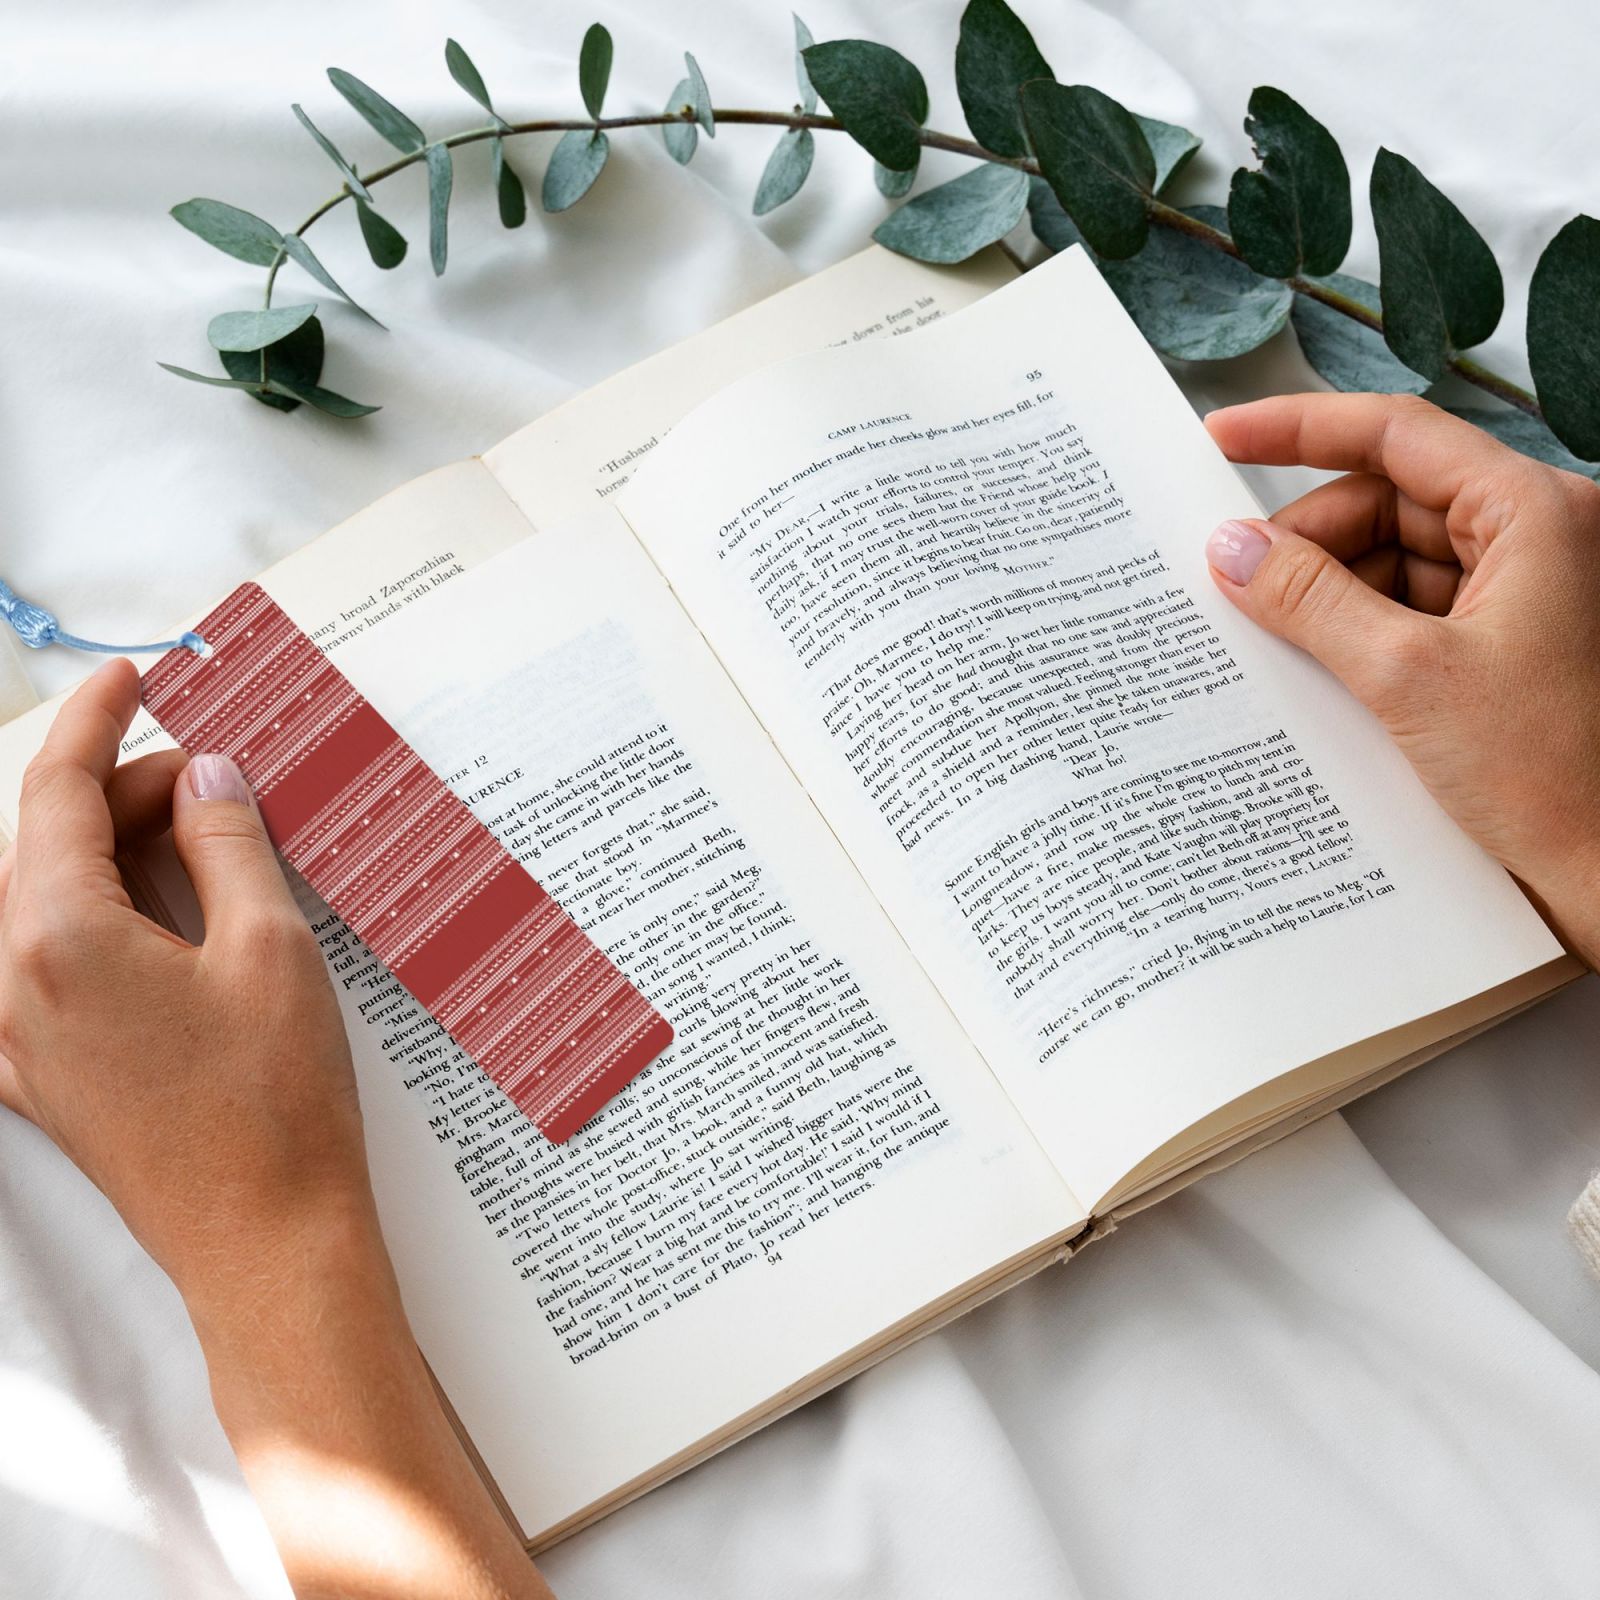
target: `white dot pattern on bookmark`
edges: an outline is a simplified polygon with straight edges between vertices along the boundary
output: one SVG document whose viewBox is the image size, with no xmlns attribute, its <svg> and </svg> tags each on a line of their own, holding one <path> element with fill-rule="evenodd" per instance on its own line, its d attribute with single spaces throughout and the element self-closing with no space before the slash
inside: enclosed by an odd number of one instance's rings
<svg viewBox="0 0 1600 1600">
<path fill-rule="evenodd" d="M 600 951 L 261 589 L 248 584 L 199 626 L 213 650 L 201 673 L 189 650 L 165 654 L 145 678 L 145 704 L 181 746 L 253 759 L 249 773 L 270 832 L 283 855 L 513 1100 L 552 1138 L 565 1139 L 666 1046 L 672 1031 Z"/>
</svg>

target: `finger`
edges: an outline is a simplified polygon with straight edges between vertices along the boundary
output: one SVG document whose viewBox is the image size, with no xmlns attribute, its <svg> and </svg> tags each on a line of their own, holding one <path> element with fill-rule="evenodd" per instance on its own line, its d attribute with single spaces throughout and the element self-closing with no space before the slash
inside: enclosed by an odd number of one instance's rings
<svg viewBox="0 0 1600 1600">
<path fill-rule="evenodd" d="M 0 1053 L 0 1106 L 25 1117 L 30 1116 L 22 1087 L 12 1064 L 4 1055 Z M 4 907 L 13 873 L 15 858 L 15 846 L 8 846 L 0 857 L 0 911 Z M 0 994 L 0 1007 L 6 1003 L 5 998 Z"/>
<path fill-rule="evenodd" d="M 48 900 L 59 907 L 87 889 L 121 896 L 121 885 L 113 861 L 115 834 L 105 788 L 116 764 L 120 743 L 139 704 L 138 674 L 131 662 L 120 658 L 104 664 L 64 703 L 24 778 L 18 813 L 16 887 L 27 899 Z"/>
<path fill-rule="evenodd" d="M 1215 440 L 1231 460 L 1269 464 L 1294 464 L 1386 475 L 1417 504 L 1445 512 L 1470 488 L 1469 511 L 1451 521 L 1458 557 L 1478 559 L 1498 529 L 1496 517 L 1477 515 L 1479 508 L 1503 509 L 1508 489 L 1528 489 L 1540 482 L 1531 462 L 1471 424 L 1413 396 L 1320 393 L 1275 397 L 1213 412 L 1205 420 Z"/>
<path fill-rule="evenodd" d="M 224 756 L 203 754 L 195 756 L 174 788 L 173 832 L 178 854 L 193 883 L 206 925 L 207 944 L 259 929 L 263 918 L 285 916 L 299 923 L 301 919 L 247 783 L 236 764 Z"/>
<path fill-rule="evenodd" d="M 1439 624 L 1393 602 L 1317 545 L 1262 519 L 1223 523 L 1208 540 L 1207 557 L 1218 585 L 1233 603 L 1269 631 L 1301 647 L 1331 670 L 1370 708 L 1382 714 L 1385 691 L 1427 630 Z"/>
<path fill-rule="evenodd" d="M 1433 616 L 1450 615 L 1465 576 L 1459 564 L 1430 561 L 1390 543 L 1357 557 L 1348 564 L 1351 571 L 1377 593 L 1411 609 Z"/>
<path fill-rule="evenodd" d="M 1428 559 L 1440 562 L 1457 560 L 1443 513 L 1414 501 L 1387 478 L 1367 473 L 1351 473 L 1312 490 L 1273 513 L 1274 523 L 1316 543 L 1347 564 L 1380 545 L 1396 542 Z"/>
<path fill-rule="evenodd" d="M 1395 545 L 1385 545 L 1357 556 L 1346 563 L 1353 574 L 1379 594 L 1393 600 L 1404 601 L 1404 575 L 1402 567 L 1402 552 Z"/>
<path fill-rule="evenodd" d="M 171 825 L 173 784 L 187 762 L 187 755 L 181 749 L 155 752 L 114 768 L 104 791 L 116 852 L 120 854 L 164 833 Z M 15 859 L 14 845 L 0 855 L 0 916 L 4 915 Z M 118 903 L 129 904 L 125 883 Z M 126 862 L 119 867 L 119 877 L 125 872 Z"/>
<path fill-rule="evenodd" d="M 1441 617 L 1450 615 L 1466 578 L 1462 568 L 1453 562 L 1445 563 L 1432 561 L 1409 553 L 1403 555 L 1401 580 L 1403 588 L 1397 597 L 1414 610 L 1432 616 Z"/>
<path fill-rule="evenodd" d="M 116 767 L 107 783 L 105 792 L 118 849 L 125 849 L 161 835 L 171 826 L 175 782 L 188 763 L 188 755 L 179 748 L 154 752 Z"/>
</svg>

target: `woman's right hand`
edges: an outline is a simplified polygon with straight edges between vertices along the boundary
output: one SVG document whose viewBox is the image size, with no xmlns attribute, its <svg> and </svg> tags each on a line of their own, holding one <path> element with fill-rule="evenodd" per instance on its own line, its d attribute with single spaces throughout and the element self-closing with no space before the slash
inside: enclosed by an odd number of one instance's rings
<svg viewBox="0 0 1600 1600">
<path fill-rule="evenodd" d="M 1230 461 L 1342 469 L 1346 474 L 1287 505 L 1272 518 L 1225 523 L 1212 534 L 1206 552 L 1219 586 L 1242 612 L 1317 658 L 1378 716 L 1444 809 L 1533 893 L 1570 946 L 1592 966 L 1600 965 L 1600 484 L 1521 455 L 1459 418 L 1411 396 L 1308 394 L 1269 399 L 1212 412 L 1205 423 Z"/>
</svg>

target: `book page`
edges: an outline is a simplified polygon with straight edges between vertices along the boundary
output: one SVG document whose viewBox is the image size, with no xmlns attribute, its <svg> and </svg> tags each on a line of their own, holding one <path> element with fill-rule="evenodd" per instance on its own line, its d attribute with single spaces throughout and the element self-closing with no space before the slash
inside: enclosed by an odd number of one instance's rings
<svg viewBox="0 0 1600 1600">
<path fill-rule="evenodd" d="M 1258 509 L 1083 252 L 1069 251 L 961 314 L 900 341 L 800 358 L 730 388 L 684 420 L 617 501 L 1062 1172 L 1091 1204 L 1141 1159 L 1209 1112 L 1290 1069 L 1530 971 L 1561 951 L 1509 878 L 1441 813 L 1371 716 L 1307 656 L 1256 628 L 1214 590 L 1203 553 L 1212 526 Z"/>
<path fill-rule="evenodd" d="M 1083 1214 L 620 518 L 598 507 L 585 528 L 529 539 L 344 648 L 340 666 L 676 1026 L 676 1043 L 565 1145 L 549 1145 L 332 914 L 307 897 L 353 1040 L 379 1207 L 418 1339 L 472 1440 L 526 1532 L 536 1537 L 653 1470 L 966 1284 L 1077 1229 Z"/>
<path fill-rule="evenodd" d="M 780 359 L 829 346 L 900 336 L 946 316 L 1015 278 L 1015 269 L 996 248 L 955 267 L 930 267 L 874 245 L 592 388 L 515 433 L 482 458 L 535 527 L 555 527 L 615 494 L 682 415 L 726 385 Z"/>
</svg>

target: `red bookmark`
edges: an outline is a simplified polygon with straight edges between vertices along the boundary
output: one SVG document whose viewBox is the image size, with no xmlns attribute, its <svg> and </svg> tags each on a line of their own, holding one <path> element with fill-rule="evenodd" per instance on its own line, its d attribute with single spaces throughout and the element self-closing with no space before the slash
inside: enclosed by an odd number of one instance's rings
<svg viewBox="0 0 1600 1600">
<path fill-rule="evenodd" d="M 143 678 L 143 703 L 172 738 L 190 753 L 215 752 L 234 758 L 252 784 L 268 833 L 281 853 L 552 1142 L 563 1142 L 671 1043 L 672 1027 L 261 588 L 247 583 L 198 625 L 211 653 L 171 650 Z"/>
</svg>

